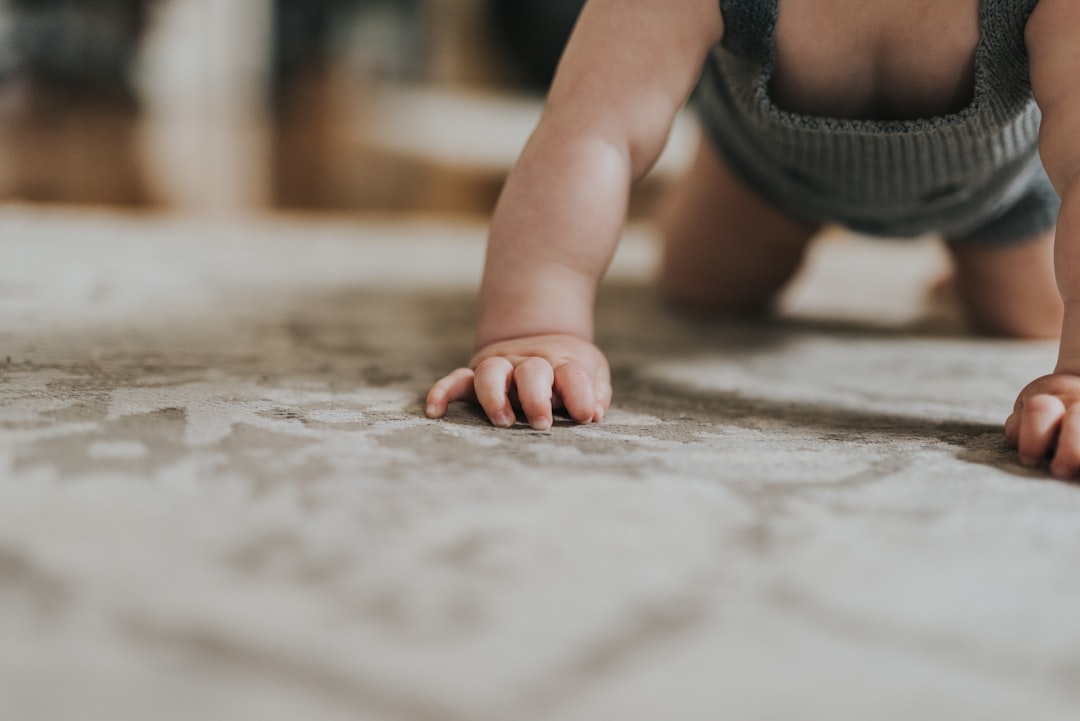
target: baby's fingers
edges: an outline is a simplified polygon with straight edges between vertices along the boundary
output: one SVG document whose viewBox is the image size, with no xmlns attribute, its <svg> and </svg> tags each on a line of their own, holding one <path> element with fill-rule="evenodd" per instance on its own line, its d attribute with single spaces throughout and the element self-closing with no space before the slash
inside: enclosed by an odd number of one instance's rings
<svg viewBox="0 0 1080 721">
<path fill-rule="evenodd" d="M 495 426 L 507 428 L 515 423 L 515 415 L 508 394 L 511 383 L 514 377 L 514 367 L 508 359 L 500 357 L 492 357 L 481 362 L 475 370 L 474 389 L 477 400 Z"/>
<path fill-rule="evenodd" d="M 566 411 L 572 419 L 580 423 L 587 423 L 593 420 L 597 413 L 596 391 L 593 376 L 582 364 L 570 362 L 559 366 L 555 371 L 555 387 L 561 398 Z"/>
<path fill-rule="evenodd" d="M 610 370 L 606 364 L 597 370 L 595 375 L 596 401 L 596 413 L 594 417 L 594 421 L 601 421 L 604 417 L 611 404 L 613 393 Z"/>
<path fill-rule="evenodd" d="M 1026 399 L 1019 410 L 1020 416 L 1018 439 L 1019 456 L 1022 463 L 1028 466 L 1037 466 L 1047 454 L 1061 426 L 1062 417 L 1065 413 L 1065 403 L 1055 396 L 1043 394 Z"/>
<path fill-rule="evenodd" d="M 518 402 L 531 427 L 536 430 L 546 430 L 552 426 L 552 400 L 554 380 L 554 370 L 549 362 L 539 357 L 533 357 L 522 361 L 517 367 L 514 373 Z"/>
<path fill-rule="evenodd" d="M 1050 468 L 1051 473 L 1060 478 L 1070 478 L 1076 476 L 1080 468 L 1080 406 L 1073 405 L 1065 412 L 1058 435 L 1057 447 Z"/>
<path fill-rule="evenodd" d="M 474 372 L 467 368 L 459 368 L 438 381 L 429 392 L 426 401 L 426 415 L 431 418 L 441 418 L 446 414 L 449 404 L 458 401 L 475 402 L 476 398 L 473 386 Z"/>
</svg>

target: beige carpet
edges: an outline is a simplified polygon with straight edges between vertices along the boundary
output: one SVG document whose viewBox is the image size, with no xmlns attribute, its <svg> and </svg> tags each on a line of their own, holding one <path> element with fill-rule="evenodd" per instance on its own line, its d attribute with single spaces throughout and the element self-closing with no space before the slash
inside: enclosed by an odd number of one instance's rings
<svg viewBox="0 0 1080 721">
<path fill-rule="evenodd" d="M 933 245 L 829 238 L 788 300 L 785 320 L 765 325 L 694 322 L 671 315 L 656 302 L 647 279 L 655 255 L 646 229 L 632 231 L 599 303 L 601 338 L 615 369 L 616 402 L 606 422 L 593 427 L 559 424 L 549 433 L 489 428 L 475 410 L 458 406 L 444 422 L 423 419 L 420 399 L 434 377 L 466 359 L 483 238 L 479 225 L 267 219 L 213 222 L 8 209 L 0 211 L 0 716 L 11 721 L 110 720 L 630 721 L 746 719 L 1073 719 L 1080 711 L 1080 488 L 1021 469 L 1002 441 L 1000 425 L 1020 386 L 1052 365 L 1054 346 L 964 338 L 946 312 L 925 312 L 920 299 L 942 262 Z"/>
</svg>

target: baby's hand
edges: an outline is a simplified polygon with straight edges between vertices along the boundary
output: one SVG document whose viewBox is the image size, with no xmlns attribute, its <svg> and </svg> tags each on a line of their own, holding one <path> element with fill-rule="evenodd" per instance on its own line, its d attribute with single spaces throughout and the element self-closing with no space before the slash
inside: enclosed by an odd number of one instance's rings
<svg viewBox="0 0 1080 721">
<path fill-rule="evenodd" d="M 585 423 L 601 420 L 609 407 L 612 393 L 609 366 L 602 352 L 592 343 L 572 335 L 544 335 L 497 342 L 482 349 L 471 359 L 468 368 L 459 368 L 438 381 L 428 393 L 426 411 L 428 417 L 437 418 L 444 416 L 450 403 L 460 401 L 478 403 L 495 426 L 510 427 L 515 423 L 515 408 L 520 408 L 532 428 L 546 431 L 553 423 L 553 410 L 563 408 L 576 422 Z"/>
<path fill-rule="evenodd" d="M 1046 456 L 1053 454 L 1050 469 L 1053 475 L 1062 478 L 1075 477 L 1080 469 L 1080 376 L 1062 373 L 1056 373 L 1038 378 L 1023 389 L 1016 402 L 1014 410 L 1005 422 L 1005 432 L 1008 442 L 1019 450 L 1020 461 L 1027 466 L 1038 466 Z"/>
</svg>

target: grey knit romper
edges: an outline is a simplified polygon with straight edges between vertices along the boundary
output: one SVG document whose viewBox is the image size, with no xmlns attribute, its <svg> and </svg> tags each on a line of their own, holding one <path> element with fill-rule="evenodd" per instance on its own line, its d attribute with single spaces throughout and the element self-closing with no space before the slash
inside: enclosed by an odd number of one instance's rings
<svg viewBox="0 0 1080 721">
<path fill-rule="evenodd" d="M 774 32 L 779 0 L 719 0 L 726 28 L 721 44 L 709 55 L 695 99 L 709 137 L 737 174 L 769 200 L 797 218 L 814 223 L 834 222 L 873 235 L 910 236 L 933 231 L 950 238 L 1002 244 L 1020 240 L 1055 227 L 1059 201 L 1039 161 L 1037 146 L 1040 113 L 1032 97 L 1024 35 L 1026 21 L 1038 0 L 982 0 L 980 11 L 981 37 L 976 52 L 974 100 L 958 113 L 923 119 L 888 121 L 828 118 L 797 114 L 777 108 L 768 93 L 775 60 Z"/>
</svg>

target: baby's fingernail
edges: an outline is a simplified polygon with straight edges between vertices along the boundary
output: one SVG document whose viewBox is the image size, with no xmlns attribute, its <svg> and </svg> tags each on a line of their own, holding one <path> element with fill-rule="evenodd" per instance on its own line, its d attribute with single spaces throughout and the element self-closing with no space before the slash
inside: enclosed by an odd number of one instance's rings
<svg viewBox="0 0 1080 721">
<path fill-rule="evenodd" d="M 1036 457 L 1024 455 L 1021 455 L 1019 459 L 1022 465 L 1028 467 L 1034 467 L 1038 465 L 1039 459 Z"/>
<path fill-rule="evenodd" d="M 552 420 L 547 418 L 541 418 L 530 422 L 530 426 L 535 430 L 540 431 L 545 431 L 551 428 L 552 424 Z"/>
<path fill-rule="evenodd" d="M 594 420 L 598 422 L 603 420 L 605 413 L 603 407 L 598 405 L 596 408 L 594 416 Z"/>
<path fill-rule="evenodd" d="M 426 415 L 430 418 L 435 418 L 438 413 L 438 406 L 434 404 L 431 404 L 426 407 Z"/>
<path fill-rule="evenodd" d="M 507 412 L 499 412 L 494 419 L 495 425 L 499 427 L 508 428 L 514 424 L 514 419 L 513 415 Z"/>
</svg>

